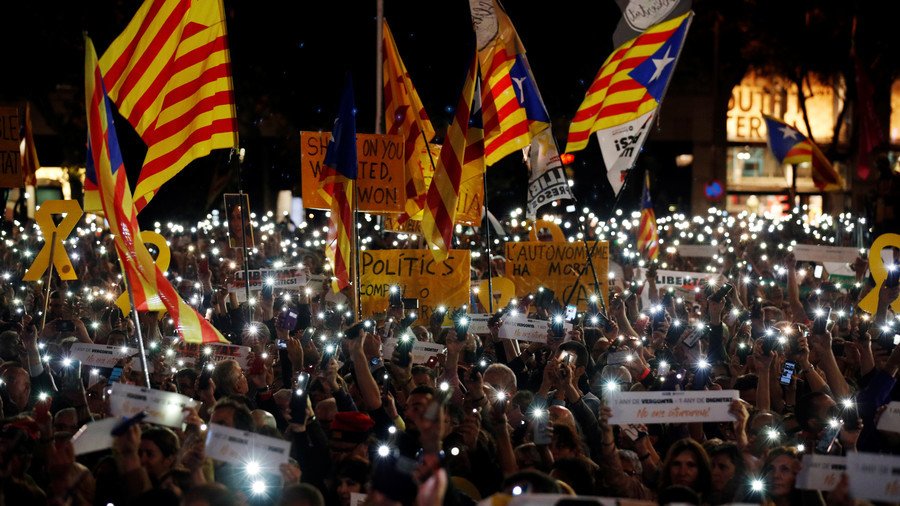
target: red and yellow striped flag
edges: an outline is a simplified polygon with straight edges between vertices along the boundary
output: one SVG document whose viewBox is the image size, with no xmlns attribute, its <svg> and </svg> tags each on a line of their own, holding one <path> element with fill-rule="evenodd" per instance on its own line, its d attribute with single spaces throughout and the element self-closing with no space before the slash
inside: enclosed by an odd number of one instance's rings
<svg viewBox="0 0 900 506">
<path fill-rule="evenodd" d="M 137 211 L 143 209 L 159 188 L 193 160 L 207 155 L 214 149 L 237 147 L 236 117 L 225 21 L 222 0 L 145 0 L 129 24 L 110 46 L 99 61 L 108 93 L 120 112 L 136 130 L 149 148 L 135 190 Z"/>
<path fill-rule="evenodd" d="M 135 304 L 139 307 L 153 295 L 157 295 L 176 324 L 177 331 L 186 342 L 228 342 L 215 328 L 184 301 L 154 262 L 142 239 L 137 220 L 137 211 L 134 205 L 117 139 L 110 102 L 105 92 L 101 73 L 92 41 L 86 37 L 85 80 L 85 95 L 88 120 L 88 168 L 96 175 L 102 207 L 110 228 L 114 235 L 114 242 L 123 272 L 135 298 Z"/>
<path fill-rule="evenodd" d="M 421 225 L 423 236 L 431 247 L 432 254 L 436 260 L 441 261 L 446 259 L 452 246 L 452 237 L 455 225 L 460 187 L 464 171 L 468 176 L 478 171 L 484 174 L 484 141 L 481 120 L 480 93 L 478 93 L 478 60 L 476 56 L 473 60 L 467 75 L 461 96 L 458 103 L 453 121 L 449 127 L 440 154 L 436 170 L 429 189 Z"/>
<path fill-rule="evenodd" d="M 20 147 L 22 170 L 24 177 L 24 181 L 26 185 L 36 185 L 36 171 L 40 168 L 40 164 L 33 136 L 33 132 L 30 111 L 30 102 L 26 102 L 23 125 L 22 139 Z"/>
<path fill-rule="evenodd" d="M 646 257 L 651 260 L 658 259 L 659 241 L 655 212 L 650 198 L 649 187 L 649 173 L 645 178 L 645 182 L 642 195 L 642 205 L 639 224 L 637 242 L 637 248 L 640 253 L 646 253 Z"/>
<path fill-rule="evenodd" d="M 427 114 L 398 51 L 394 38 L 386 20 L 383 20 L 383 82 L 386 133 L 400 135 L 404 138 L 405 176 L 405 214 L 401 217 L 401 221 L 408 219 L 421 219 L 421 212 L 427 190 L 425 180 L 423 162 L 431 165 L 427 158 L 420 155 L 427 152 L 427 144 L 431 142 L 435 133 Z"/>
</svg>

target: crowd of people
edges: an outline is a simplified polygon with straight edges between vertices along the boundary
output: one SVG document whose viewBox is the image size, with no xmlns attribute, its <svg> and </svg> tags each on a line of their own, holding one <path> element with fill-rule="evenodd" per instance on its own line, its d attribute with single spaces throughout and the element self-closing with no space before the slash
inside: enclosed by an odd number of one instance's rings
<svg viewBox="0 0 900 506">
<path fill-rule="evenodd" d="M 860 245 L 856 217 L 807 219 L 798 210 L 782 219 L 712 210 L 706 217 L 669 216 L 659 220 L 660 256 L 650 261 L 634 247 L 637 218 L 619 215 L 603 222 L 587 211 L 578 218 L 586 227 L 557 220 L 575 238 L 609 240 L 612 266 L 608 293 L 599 293 L 578 310 L 568 331 L 551 324 L 544 343 L 499 338 L 505 320 L 518 313 L 555 322 L 567 311 L 564 297 L 544 288 L 495 308 L 484 333 L 468 332 L 465 313 L 454 307 L 419 321 L 404 304 L 387 303 L 378 313 L 359 315 L 321 290 L 262 290 L 243 303 L 232 284 L 236 270 L 299 265 L 310 274 L 327 274 L 320 228 L 254 216 L 256 241 L 247 258 L 227 244 L 226 226 L 213 214 L 194 226 L 155 224 L 172 249 L 168 276 L 181 295 L 234 344 L 251 348 L 243 363 L 237 359 L 183 361 L 178 355 L 177 322 L 164 312 L 141 312 L 136 321 L 115 304 L 124 287 L 112 238 L 99 221 L 83 221 L 65 245 L 79 279 L 23 282 L 22 277 L 44 241 L 32 223 L 6 223 L 0 242 L 0 360 L 0 504 L 314 505 L 391 504 L 501 505 L 525 494 L 600 496 L 668 503 L 854 504 L 846 474 L 828 493 L 797 488 L 802 459 L 806 454 L 900 453 L 900 434 L 876 428 L 888 402 L 899 399 L 900 327 L 890 306 L 900 295 L 896 282 L 875 283 L 862 256 L 846 267 L 851 279 L 832 277 L 821 266 L 795 260 L 793 244 Z M 737 390 L 728 422 L 613 424 L 612 395 L 669 390 Z M 175 392 L 196 400 L 174 427 L 139 422 L 119 424 L 108 449 L 76 454 L 72 437 L 111 415 L 110 402 L 114 382 L 144 386 L 147 377 L 151 389 Z M 290 442 L 290 459 L 278 468 L 264 470 L 208 457 L 206 433 L 217 425 Z M 107 368 L 71 363 L 70 350 L 76 342 L 138 348 L 137 325 L 145 343 L 148 373 L 137 356 Z M 475 235 L 472 271 L 474 279 L 504 275 L 499 251 L 483 252 Z M 416 247 L 418 237 L 381 233 L 367 223 L 363 243 L 367 248 Z M 658 287 L 658 268 L 710 274 L 679 287 Z M 718 249 L 710 259 L 679 256 L 680 244 L 708 244 Z M 437 344 L 444 350 L 422 361 L 411 359 L 414 340 Z M 504 240 L 517 240 L 533 224 L 512 214 Z M 877 310 L 869 315 L 856 306 L 873 289 L 878 296 Z M 488 308 L 468 306 L 467 313 L 487 313 Z M 384 353 L 387 340 L 398 343 L 390 354 Z"/>
</svg>

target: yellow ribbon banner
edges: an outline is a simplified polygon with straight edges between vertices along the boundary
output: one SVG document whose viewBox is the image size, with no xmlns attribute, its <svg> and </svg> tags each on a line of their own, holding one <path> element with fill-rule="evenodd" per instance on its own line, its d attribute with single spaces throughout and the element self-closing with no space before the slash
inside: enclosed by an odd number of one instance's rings
<svg viewBox="0 0 900 506">
<path fill-rule="evenodd" d="M 165 238 L 160 234 L 153 231 L 141 231 L 141 237 L 144 243 L 152 245 L 156 247 L 158 252 L 155 262 L 163 273 L 167 271 L 171 261 L 171 251 Z M 152 297 L 148 298 L 145 306 L 138 306 L 137 311 L 165 311 L 166 309 L 158 295 L 154 293 Z M 125 316 L 129 315 L 131 307 L 127 291 L 121 294 L 116 301 L 116 305 L 120 308 Z"/>
<path fill-rule="evenodd" d="M 26 281 L 36 281 L 40 279 L 49 267 L 51 259 L 51 249 L 53 264 L 61 280 L 77 280 L 77 275 L 68 256 L 64 242 L 71 233 L 82 216 L 83 212 L 78 202 L 74 200 L 46 200 L 35 213 L 35 220 L 38 225 L 45 240 L 44 246 L 37 255 L 23 278 Z M 52 216 L 60 213 L 63 217 L 59 225 L 55 224 Z M 55 232 L 55 244 L 53 239 Z"/>
<path fill-rule="evenodd" d="M 877 310 L 879 293 L 882 285 L 886 280 L 888 273 L 881 256 L 881 253 L 884 248 L 893 246 L 900 248 L 900 235 L 891 233 L 880 235 L 873 243 L 869 252 L 869 268 L 876 285 L 858 304 L 860 308 L 869 313 L 874 314 Z M 900 298 L 891 302 L 891 307 L 895 313 L 900 311 Z"/>
</svg>

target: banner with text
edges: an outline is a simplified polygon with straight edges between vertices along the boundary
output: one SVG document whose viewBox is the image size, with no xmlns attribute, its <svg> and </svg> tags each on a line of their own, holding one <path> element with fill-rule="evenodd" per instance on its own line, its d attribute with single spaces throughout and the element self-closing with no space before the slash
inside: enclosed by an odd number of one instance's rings
<svg viewBox="0 0 900 506">
<path fill-rule="evenodd" d="M 72 344 L 69 354 L 69 358 L 79 360 L 83 366 L 110 368 L 115 367 L 119 361 L 137 354 L 138 350 L 134 348 L 130 348 L 122 346 L 113 346 L 98 344 L 94 344 L 77 342 Z"/>
<path fill-rule="evenodd" d="M 796 483 L 798 489 L 805 490 L 831 491 L 836 486 L 846 469 L 846 457 L 839 456 L 812 454 L 804 454 L 802 460 L 801 469 L 797 476 Z"/>
<path fill-rule="evenodd" d="M 595 293 L 593 274 L 587 264 L 587 253 L 584 242 L 565 243 L 559 242 L 525 241 L 506 243 L 506 259 L 505 276 L 515 283 L 517 297 L 523 297 L 530 293 L 536 293 L 539 286 L 553 290 L 558 301 L 565 303 L 574 288 L 575 293 L 571 300 L 581 310 L 586 310 L 590 294 Z M 608 294 L 609 244 L 601 241 L 593 251 L 592 260 L 600 286 L 600 293 Z M 581 275 L 578 287 L 574 286 L 578 274 L 583 268 L 588 270 Z M 595 242 L 588 242 L 587 248 L 593 248 Z"/>
<path fill-rule="evenodd" d="M 608 401 L 613 413 L 609 421 L 613 425 L 636 424 L 685 423 L 734 421 L 734 417 L 729 411 L 732 401 L 738 398 L 738 390 L 721 390 L 719 391 L 666 391 L 644 392 L 617 392 L 609 394 Z"/>
<path fill-rule="evenodd" d="M 429 358 L 439 355 L 444 351 L 445 347 L 438 343 L 425 342 L 416 340 L 411 351 L 412 364 L 422 364 L 427 362 Z M 391 357 L 398 343 L 398 338 L 386 338 L 383 340 L 382 355 L 386 358 Z"/>
<path fill-rule="evenodd" d="M 280 438 L 276 438 L 232 428 L 216 424 L 209 424 L 206 439 L 205 454 L 212 459 L 237 465 L 242 467 L 251 466 L 255 468 L 254 472 L 277 475 L 281 464 L 289 462 L 291 442 Z"/>
<path fill-rule="evenodd" d="M 508 314 L 503 318 L 503 322 L 499 329 L 498 337 L 502 339 L 509 339 L 532 342 L 545 343 L 548 341 L 548 333 L 550 326 L 550 322 L 546 320 L 531 319 L 520 313 L 513 315 Z M 564 328 L 566 332 L 572 329 L 571 323 L 565 323 Z"/>
<path fill-rule="evenodd" d="M 357 186 L 359 211 L 375 213 L 402 212 L 405 204 L 404 186 L 405 182 L 405 173 L 402 136 L 396 135 L 366 134 L 359 133 L 357 139 L 358 173 Z M 318 174 L 324 160 L 327 146 L 332 134 L 328 132 L 318 132 L 302 131 L 301 136 L 301 185 L 303 205 L 309 209 L 330 209 L 318 192 Z"/>
<path fill-rule="evenodd" d="M 900 503 L 900 456 L 858 452 L 847 453 L 847 473 L 849 477 L 850 495 L 855 499 L 866 499 L 891 503 Z"/>
<path fill-rule="evenodd" d="M 146 388 L 117 382 L 112 385 L 111 394 L 109 400 L 111 414 L 116 417 L 130 417 L 142 411 L 149 413 L 144 422 L 158 424 L 181 429 L 185 414 L 184 407 L 196 407 L 198 403 L 189 397 L 177 393 Z"/>
<path fill-rule="evenodd" d="M 710 273 L 681 271 L 661 270 L 657 270 L 656 283 L 658 289 L 677 288 L 688 290 L 692 289 L 701 280 L 715 277 L 716 274 Z"/>
<path fill-rule="evenodd" d="M 861 253 L 858 248 L 829 246 L 823 245 L 811 245 L 797 244 L 792 247 L 792 251 L 797 261 L 807 261 L 823 263 L 852 263 Z"/>
<path fill-rule="evenodd" d="M 0 107 L 0 188 L 20 188 L 24 186 L 24 175 L 22 170 L 20 146 L 20 128 L 18 107 Z"/>
<path fill-rule="evenodd" d="M 285 267 L 276 269 L 258 269 L 249 271 L 249 287 L 251 292 L 262 290 L 264 284 L 271 283 L 274 289 L 289 290 L 298 290 L 308 285 L 309 281 L 306 270 L 298 267 Z M 245 271 L 235 271 L 229 291 L 236 294 L 239 302 L 243 302 L 246 297 L 245 284 Z"/>
<path fill-rule="evenodd" d="M 422 250 L 365 250 L 360 253 L 360 296 L 363 314 L 369 315 L 383 311 L 388 307 L 389 287 L 396 284 L 402 289 L 404 298 L 415 298 L 419 300 L 418 320 L 419 324 L 427 324 L 433 310 L 439 306 L 456 307 L 469 303 L 470 283 L 470 250 L 450 250 L 448 258 L 441 262 L 435 261 L 430 251 Z"/>
</svg>

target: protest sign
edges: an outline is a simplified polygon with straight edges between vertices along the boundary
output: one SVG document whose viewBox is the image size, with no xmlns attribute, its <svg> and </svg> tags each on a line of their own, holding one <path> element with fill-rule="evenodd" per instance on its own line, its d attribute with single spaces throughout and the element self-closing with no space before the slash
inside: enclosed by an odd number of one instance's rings
<svg viewBox="0 0 900 506">
<path fill-rule="evenodd" d="M 801 470 L 796 477 L 797 489 L 808 490 L 831 491 L 836 486 L 846 469 L 846 457 L 839 456 L 812 454 L 803 455 Z"/>
<path fill-rule="evenodd" d="M 477 298 L 484 311 L 490 311 L 492 305 L 494 313 L 507 305 L 516 295 L 516 287 L 513 281 L 504 277 L 496 276 L 489 280 L 485 279 L 479 282 L 477 286 Z M 491 295 L 493 295 L 493 299 L 491 301 Z"/>
<path fill-rule="evenodd" d="M 411 356 L 413 364 L 422 364 L 428 361 L 428 359 L 443 352 L 445 348 L 443 345 L 436 343 L 424 342 L 416 340 L 413 345 Z M 385 338 L 383 341 L 382 355 L 387 358 L 392 355 L 398 343 L 398 338 Z"/>
<path fill-rule="evenodd" d="M 375 213 L 393 212 L 398 213 L 403 211 L 405 203 L 404 185 L 405 185 L 404 149 L 402 137 L 398 135 L 364 134 L 359 133 L 357 139 L 358 174 L 357 185 L 359 211 Z M 330 209 L 318 191 L 318 178 L 332 133 L 303 131 L 301 135 L 301 187 L 304 206 L 309 209 Z"/>
<path fill-rule="evenodd" d="M 476 334 L 486 334 L 490 332 L 488 325 L 488 321 L 492 315 L 487 313 L 472 313 L 467 315 L 469 319 L 469 332 Z"/>
<path fill-rule="evenodd" d="M 900 401 L 892 401 L 887 406 L 881 415 L 878 422 L 877 427 L 878 430 L 900 433 Z"/>
<path fill-rule="evenodd" d="M 244 302 L 246 297 L 245 283 L 249 283 L 249 288 L 251 292 L 262 290 L 264 284 L 270 284 L 274 289 L 287 290 L 299 290 L 307 286 L 310 282 L 306 270 L 298 267 L 286 267 L 275 269 L 258 269 L 249 271 L 249 276 L 245 276 L 245 271 L 236 271 L 229 291 L 236 294 L 239 302 Z"/>
<path fill-rule="evenodd" d="M 206 455 L 212 459 L 247 467 L 248 470 L 253 469 L 253 474 L 257 473 L 279 474 L 279 465 L 289 462 L 291 441 L 240 430 L 216 424 L 209 424 L 206 438 Z"/>
<path fill-rule="evenodd" d="M 711 258 L 715 255 L 719 253 L 718 246 L 700 244 L 694 245 L 681 244 L 682 245 L 672 246 L 669 247 L 674 248 L 677 254 L 683 257 Z"/>
<path fill-rule="evenodd" d="M 644 392 L 612 392 L 607 396 L 612 413 L 609 423 L 616 425 L 635 423 L 653 424 L 734 421 L 734 416 L 729 413 L 731 402 L 738 398 L 738 390 L 723 390 L 719 391 L 666 391 Z"/>
<path fill-rule="evenodd" d="M 792 247 L 793 254 L 797 261 L 809 261 L 821 263 L 825 262 L 842 263 L 852 263 L 860 254 L 859 248 L 816 245 L 797 244 Z"/>
<path fill-rule="evenodd" d="M 711 278 L 716 274 L 709 273 L 684 271 L 658 270 L 656 278 L 657 289 L 664 289 L 669 287 L 687 289 L 691 289 L 701 280 Z"/>
<path fill-rule="evenodd" d="M 208 362 L 216 363 L 223 360 L 232 359 L 236 360 L 242 368 L 246 369 L 249 363 L 248 359 L 251 348 L 247 346 L 234 345 L 225 343 L 188 343 L 180 340 L 176 349 L 177 356 L 187 364 L 195 364 L 201 355 L 205 355 Z"/>
<path fill-rule="evenodd" d="M 532 342 L 546 343 L 548 338 L 548 333 L 550 326 L 550 322 L 546 320 L 531 319 L 520 313 L 513 314 L 507 314 L 503 319 L 503 323 L 500 327 L 499 332 L 499 337 L 503 339 L 511 339 Z M 569 323 L 564 323 L 564 328 L 567 333 L 573 326 Z"/>
<path fill-rule="evenodd" d="M 855 499 L 866 499 L 891 503 L 900 502 L 900 456 L 858 452 L 848 452 L 846 457 L 847 473 L 849 477 L 850 495 Z"/>
<path fill-rule="evenodd" d="M 587 506 L 655 506 L 657 502 L 620 498 L 585 496 L 578 496 L 576 499 L 569 495 L 561 494 L 544 494 L 524 493 L 520 495 L 513 496 L 507 504 L 507 506 L 556 506 L 565 502 L 577 501 L 577 504 Z"/>
<path fill-rule="evenodd" d="M 24 174 L 22 170 L 20 147 L 20 132 L 18 107 L 0 107 L 0 188 L 19 188 L 24 187 Z"/>
<path fill-rule="evenodd" d="M 419 324 L 427 324 L 434 309 L 440 306 L 457 307 L 469 303 L 470 284 L 470 252 L 466 250 L 450 250 L 448 258 L 441 262 L 436 262 L 429 250 L 365 250 L 360 253 L 360 295 L 363 314 L 372 314 L 384 311 L 388 305 L 389 289 L 391 285 L 397 285 L 402 289 L 404 298 L 415 298 L 419 300 L 418 320 Z"/>
<path fill-rule="evenodd" d="M 97 421 L 89 422 L 81 427 L 72 437 L 71 441 L 73 446 L 75 455 L 81 455 L 111 448 L 113 440 L 111 433 L 112 429 L 121 421 L 120 418 L 115 417 L 111 418 L 105 418 Z"/>
<path fill-rule="evenodd" d="M 569 298 L 570 293 L 575 290 L 570 303 L 577 305 L 580 310 L 586 310 L 590 295 L 595 293 L 593 274 L 587 264 L 587 253 L 584 242 L 567 243 L 563 242 L 525 241 L 525 242 L 506 242 L 506 254 L 505 277 L 510 279 L 515 283 L 517 296 L 521 297 L 534 292 L 541 286 L 553 290 L 557 300 L 563 303 Z M 592 260 L 602 294 L 608 293 L 609 243 L 601 241 L 593 251 Z M 588 269 L 581 276 L 577 287 L 573 286 L 582 268 Z M 592 248 L 596 242 L 590 241 L 586 247 Z"/>
<path fill-rule="evenodd" d="M 109 400 L 111 414 L 117 417 L 132 416 L 144 410 L 149 414 L 144 421 L 181 429 L 185 413 L 183 409 L 187 407 L 197 407 L 197 401 L 186 396 L 177 393 L 151 389 L 120 383 L 113 383 Z"/>
<path fill-rule="evenodd" d="M 361 506 L 365 504 L 367 498 L 367 494 L 363 494 L 359 493 L 351 492 L 350 501 L 350 506 Z"/>
<path fill-rule="evenodd" d="M 870 248 L 868 256 L 870 273 L 875 285 L 857 305 L 862 309 L 873 314 L 877 312 L 878 299 L 882 284 L 887 281 L 888 275 L 888 266 L 893 266 L 894 260 L 891 253 L 885 254 L 885 248 L 891 247 L 900 248 L 900 234 L 890 233 L 885 233 L 876 238 Z M 889 304 L 894 313 L 900 313 L 900 296 Z"/>
<path fill-rule="evenodd" d="M 69 358 L 81 361 L 82 365 L 95 367 L 112 368 L 122 359 L 136 355 L 139 350 L 122 346 L 114 346 L 76 342 L 72 344 L 70 349 Z"/>
</svg>

